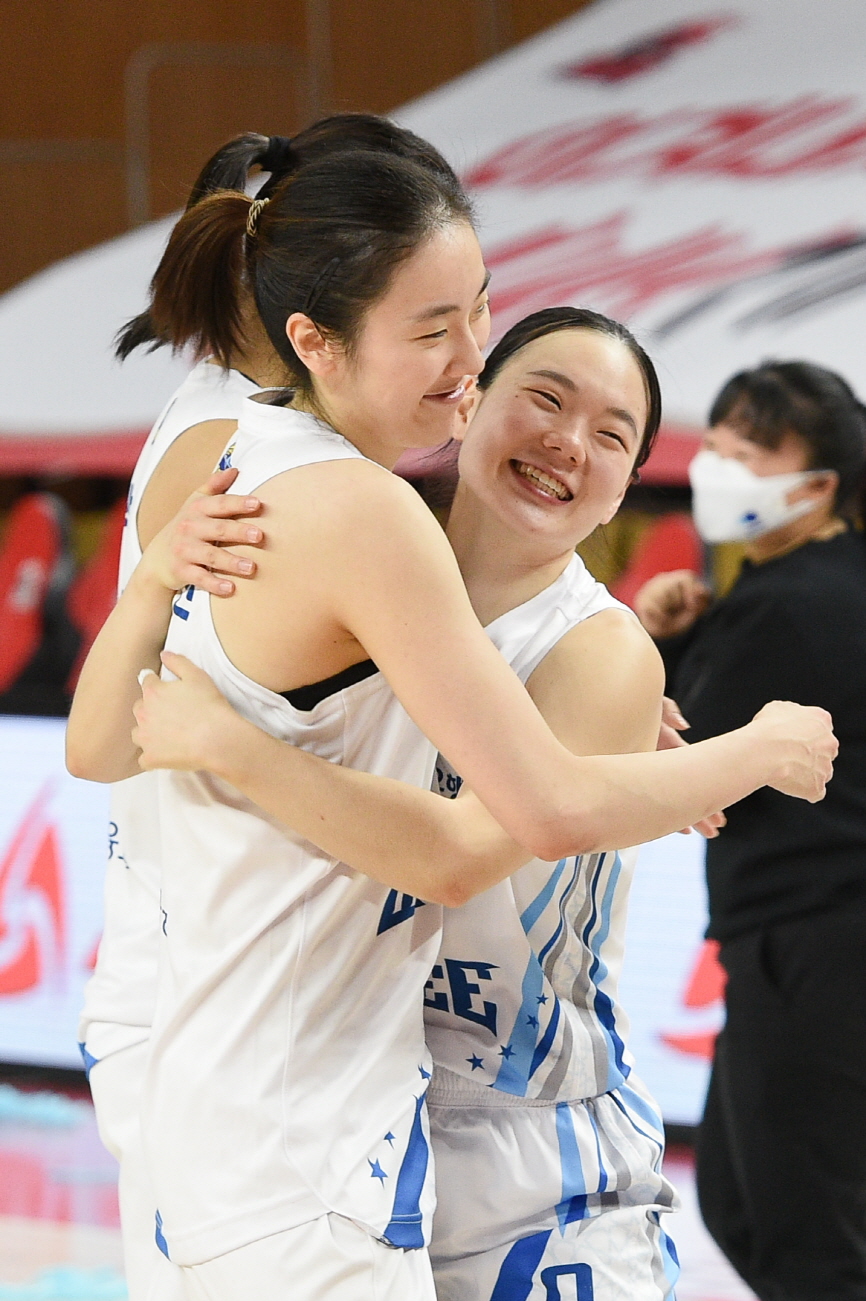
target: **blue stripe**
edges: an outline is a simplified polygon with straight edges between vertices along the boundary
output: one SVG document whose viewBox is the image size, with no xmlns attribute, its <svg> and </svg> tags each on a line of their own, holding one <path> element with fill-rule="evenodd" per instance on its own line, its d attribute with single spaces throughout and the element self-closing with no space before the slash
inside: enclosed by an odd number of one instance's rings
<svg viewBox="0 0 866 1301">
<path fill-rule="evenodd" d="M 659 1243 L 665 1277 L 670 1285 L 670 1291 L 666 1294 L 673 1301 L 673 1289 L 680 1277 L 680 1264 L 674 1242 L 661 1227 L 658 1212 L 651 1212 L 651 1218 L 658 1227 L 660 1238 Z"/>
<path fill-rule="evenodd" d="M 659 1147 L 659 1162 L 664 1152 L 664 1133 L 662 1121 L 656 1112 L 636 1093 L 627 1085 L 623 1085 L 608 1095 L 635 1130 L 638 1133 Z M 645 1123 L 652 1127 L 653 1132 L 649 1133 L 638 1125 L 631 1113 L 632 1108 Z"/>
<path fill-rule="evenodd" d="M 155 1216 L 155 1241 L 158 1248 L 167 1259 L 170 1259 L 168 1248 L 163 1232 L 163 1226 L 162 1217 L 157 1209 Z"/>
<path fill-rule="evenodd" d="M 571 879 L 561 895 L 559 901 L 559 920 L 558 925 L 546 944 L 542 948 L 539 953 L 539 961 L 543 963 L 544 959 L 559 937 L 565 925 L 565 906 L 577 882 L 581 860 L 580 858 L 574 858 L 574 868 Z"/>
<path fill-rule="evenodd" d="M 561 875 L 567 863 L 567 859 L 560 859 L 542 890 L 528 906 L 520 916 L 520 921 L 525 933 L 529 933 L 549 903 Z"/>
<path fill-rule="evenodd" d="M 513 1054 L 502 1059 L 493 1087 L 516 1096 L 525 1096 L 535 1060 L 538 1025 L 530 1025 L 530 1017 L 537 1021 L 541 1005 L 538 1001 L 544 987 L 543 971 L 533 952 L 526 967 L 522 985 L 522 1001 L 507 1046 Z"/>
<path fill-rule="evenodd" d="M 530 1067 L 529 1074 L 530 1080 L 550 1052 L 557 1031 L 561 1013 L 560 999 L 554 995 L 554 1003 L 551 1016 L 545 1031 L 544 1035 L 535 1050 Z"/>
<path fill-rule="evenodd" d="M 517 1241 L 510 1249 L 502 1264 L 489 1301 L 527 1301 L 533 1288 L 534 1276 L 543 1256 L 545 1248 L 550 1237 L 551 1230 L 546 1230 Z"/>
<path fill-rule="evenodd" d="M 593 960 L 589 972 L 589 977 L 596 989 L 593 1005 L 595 1013 L 608 1041 L 609 1049 L 609 1069 L 605 1092 L 616 1088 L 628 1077 L 630 1070 L 624 1059 L 625 1045 L 617 1030 L 614 1005 L 611 999 L 599 986 L 609 973 L 601 955 L 601 949 L 609 936 L 613 901 L 621 871 L 621 861 L 617 853 L 607 881 L 600 910 L 597 903 L 597 891 L 599 882 L 609 856 L 603 855 L 594 875 L 590 891 L 593 909 L 582 936 L 584 942 L 593 954 Z M 600 916 L 600 925 L 595 935 L 591 934 Z"/>
<path fill-rule="evenodd" d="M 598 1189 L 599 1193 L 603 1193 L 607 1190 L 608 1180 L 607 1173 L 604 1166 L 604 1162 L 601 1148 L 599 1131 L 594 1117 L 591 1111 L 587 1108 L 586 1112 L 595 1138 L 597 1158 L 599 1171 L 599 1180 Z"/>
<path fill-rule="evenodd" d="M 86 1079 L 89 1079 L 92 1068 L 97 1064 L 99 1060 L 87 1051 L 85 1044 L 79 1041 L 78 1047 L 84 1063 Z"/>
<path fill-rule="evenodd" d="M 571 1109 L 568 1103 L 557 1103 L 556 1108 L 556 1126 L 562 1173 L 562 1197 L 556 1208 L 561 1230 L 569 1223 L 587 1217 L 587 1193 L 585 1176 L 580 1155 Z"/>
<path fill-rule="evenodd" d="M 416 1099 L 415 1115 L 406 1150 L 397 1179 L 391 1220 L 384 1233 L 384 1239 L 393 1246 L 408 1249 L 416 1249 L 424 1246 L 423 1218 L 420 1203 L 425 1184 L 429 1161 L 429 1149 L 421 1117 L 425 1101 L 425 1094 Z"/>
</svg>

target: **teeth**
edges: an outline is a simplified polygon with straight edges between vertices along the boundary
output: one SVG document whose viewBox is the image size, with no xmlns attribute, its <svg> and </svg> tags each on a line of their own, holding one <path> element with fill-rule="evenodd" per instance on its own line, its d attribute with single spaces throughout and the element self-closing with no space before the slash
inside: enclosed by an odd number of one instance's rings
<svg viewBox="0 0 866 1301">
<path fill-rule="evenodd" d="M 555 496 L 560 500 L 566 500 L 570 495 L 565 486 L 555 479 L 543 472 L 525 463 L 515 462 L 516 470 L 523 476 L 547 492 Z"/>
</svg>

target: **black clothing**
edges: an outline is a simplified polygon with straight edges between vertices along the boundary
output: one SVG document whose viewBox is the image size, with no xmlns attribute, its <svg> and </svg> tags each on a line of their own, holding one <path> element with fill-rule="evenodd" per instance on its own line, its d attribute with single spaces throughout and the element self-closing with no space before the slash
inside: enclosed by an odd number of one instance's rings
<svg viewBox="0 0 866 1301">
<path fill-rule="evenodd" d="M 763 1301 L 866 1301 L 866 901 L 849 907 L 759 928 L 721 946 L 721 960 L 728 973 L 728 1022 L 718 1039 L 708 1099 L 697 1142 L 697 1183 L 701 1213 L 712 1235 L 738 1272 Z"/>
<path fill-rule="evenodd" d="M 791 553 L 757 566 L 746 562 L 735 587 L 682 637 L 658 643 L 667 667 L 667 693 L 675 698 L 691 727 L 687 739 L 696 742 L 743 725 L 765 704 L 774 698 L 822 706 L 832 713 L 841 750 L 824 801 L 813 805 L 764 788 L 728 810 L 728 826 L 706 847 L 710 913 L 709 935 L 723 942 L 768 923 L 842 906 L 851 900 L 866 898 L 866 541 L 853 530 L 826 541 L 808 543 Z"/>
<path fill-rule="evenodd" d="M 709 935 L 721 941 L 721 961 L 728 973 L 726 1025 L 717 1042 L 709 1094 L 697 1144 L 697 1182 L 702 1215 L 715 1240 L 762 1301 L 866 1301 L 866 541 L 853 531 L 799 549 L 758 566 L 746 563 L 734 589 L 684 636 L 661 645 L 669 675 L 668 688 L 692 726 L 688 740 L 701 740 L 743 725 L 771 698 L 821 705 L 831 711 L 841 746 L 825 800 L 814 805 L 763 789 L 728 810 L 728 824 L 706 848 L 710 911 Z"/>
</svg>

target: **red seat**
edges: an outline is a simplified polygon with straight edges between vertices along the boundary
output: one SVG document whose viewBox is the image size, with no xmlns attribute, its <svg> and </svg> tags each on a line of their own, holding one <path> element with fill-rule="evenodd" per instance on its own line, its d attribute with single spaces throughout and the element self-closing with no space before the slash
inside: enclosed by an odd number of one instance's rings
<svg viewBox="0 0 866 1301">
<path fill-rule="evenodd" d="M 0 694 L 9 690 L 22 675 L 42 645 L 45 631 L 45 608 L 47 596 L 68 584 L 72 566 L 66 533 L 64 504 L 49 493 L 34 493 L 21 498 L 10 512 L 0 549 Z"/>
<path fill-rule="evenodd" d="M 68 691 L 73 692 L 88 651 L 116 602 L 120 550 L 127 503 L 122 497 L 109 512 L 97 550 L 72 583 L 67 600 L 67 609 L 72 622 L 81 636 L 81 645 L 68 682 Z"/>
<path fill-rule="evenodd" d="M 638 543 L 625 569 L 611 588 L 612 595 L 633 608 L 635 598 L 642 585 L 658 573 L 687 568 L 700 576 L 704 568 L 703 545 L 695 529 L 690 514 L 678 513 L 667 514 L 650 524 Z"/>
</svg>

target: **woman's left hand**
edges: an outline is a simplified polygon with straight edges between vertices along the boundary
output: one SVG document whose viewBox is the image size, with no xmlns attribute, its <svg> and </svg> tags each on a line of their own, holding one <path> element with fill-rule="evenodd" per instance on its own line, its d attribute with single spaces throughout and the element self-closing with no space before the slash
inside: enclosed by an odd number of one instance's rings
<svg viewBox="0 0 866 1301">
<path fill-rule="evenodd" d="M 133 706 L 136 724 L 132 732 L 133 743 L 140 749 L 139 765 L 143 770 L 166 769 L 194 771 L 213 768 L 212 761 L 228 746 L 231 729 L 239 718 L 208 675 L 183 656 L 165 650 L 160 657 L 176 680 L 160 680 L 153 671 L 145 670 L 141 676 L 142 699 Z"/>
<path fill-rule="evenodd" d="M 200 489 L 191 494 L 178 513 L 151 541 L 140 563 L 161 585 L 173 591 L 190 585 L 221 597 L 231 596 L 236 586 L 230 577 L 253 577 L 256 567 L 254 560 L 225 549 L 233 545 L 261 545 L 264 539 L 262 528 L 250 518 L 259 512 L 261 504 L 258 498 L 228 495 L 227 491 L 237 476 L 237 469 L 216 471 Z"/>
</svg>

